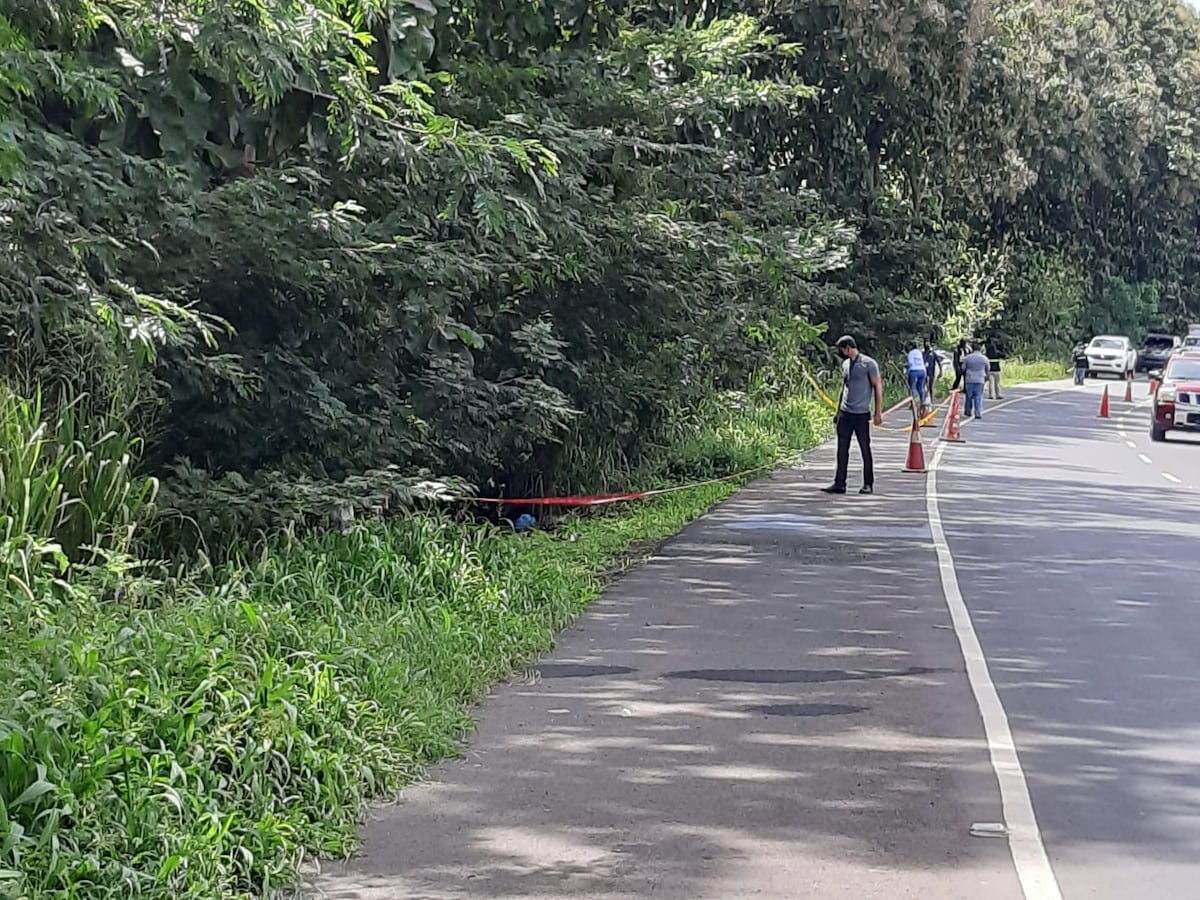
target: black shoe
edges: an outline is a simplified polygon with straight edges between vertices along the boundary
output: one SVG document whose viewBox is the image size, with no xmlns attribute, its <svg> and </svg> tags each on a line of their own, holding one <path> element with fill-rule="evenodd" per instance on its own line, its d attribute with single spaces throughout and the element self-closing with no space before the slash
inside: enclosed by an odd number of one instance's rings
<svg viewBox="0 0 1200 900">
<path fill-rule="evenodd" d="M 846 494 L 846 488 L 833 485 L 821 489 L 822 492 L 829 494 Z"/>
<path fill-rule="evenodd" d="M 873 485 L 865 485 L 860 489 L 859 493 L 864 495 L 868 495 L 873 494 Z"/>
</svg>

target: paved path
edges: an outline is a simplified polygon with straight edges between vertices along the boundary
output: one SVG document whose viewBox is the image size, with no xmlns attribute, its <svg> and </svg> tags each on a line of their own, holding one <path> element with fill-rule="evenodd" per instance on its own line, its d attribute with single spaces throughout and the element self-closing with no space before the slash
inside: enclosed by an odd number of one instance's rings
<svg viewBox="0 0 1200 900">
<path fill-rule="evenodd" d="M 947 449 L 938 476 L 940 506 L 963 590 L 1013 730 L 1050 860 L 1065 898 L 1184 900 L 1200 896 L 1200 495 L 1200 441 L 1173 438 L 1165 445 L 1149 441 L 1146 383 L 1135 384 L 1136 408 L 1114 401 L 1111 421 L 1097 420 L 1100 383 L 1011 407 L 967 429 L 968 444 Z"/>
<path fill-rule="evenodd" d="M 831 479 L 831 448 L 815 450 L 805 466 L 756 482 L 685 531 L 613 588 L 564 634 L 555 653 L 486 701 L 465 758 L 437 767 L 430 783 L 407 790 L 401 804 L 376 810 L 366 832 L 365 857 L 326 869 L 314 895 L 338 898 L 812 898 L 816 900 L 1019 900 L 1023 896 L 1006 839 L 970 837 L 971 823 L 1004 818 L 980 716 L 942 590 L 927 514 L 926 477 L 901 472 L 907 436 L 893 433 L 878 446 L 878 495 L 829 498 L 816 490 Z M 1200 629 L 1195 572 L 1200 566 L 1199 447 L 1149 444 L 1144 419 L 1098 421 L 1099 385 L 1011 390 L 1019 400 L 966 427 L 967 442 L 943 449 L 936 502 L 961 589 L 1014 735 L 1050 860 L 1065 898 L 1096 898 L 1197 897 L 1200 870 Z"/>
</svg>

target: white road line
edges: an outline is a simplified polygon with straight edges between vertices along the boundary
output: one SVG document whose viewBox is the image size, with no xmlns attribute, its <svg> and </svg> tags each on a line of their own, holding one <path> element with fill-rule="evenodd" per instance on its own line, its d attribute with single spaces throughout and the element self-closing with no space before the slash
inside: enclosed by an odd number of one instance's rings
<svg viewBox="0 0 1200 900">
<path fill-rule="evenodd" d="M 1137 445 L 1136 443 L 1130 440 L 1128 440 L 1125 442 L 1128 447 L 1136 449 Z"/>
<path fill-rule="evenodd" d="M 1182 484 L 1182 480 L 1169 473 L 1165 473 L 1161 473 L 1163 478 L 1169 481 L 1176 484 Z"/>
<path fill-rule="evenodd" d="M 1061 394 L 1075 392 L 1075 386 L 1053 389 L 1025 395 L 1000 402 L 986 407 L 985 411 L 991 413 L 1012 405 L 1032 400 L 1040 400 Z M 960 424 L 960 428 L 969 426 L 974 420 L 964 420 Z"/>
<path fill-rule="evenodd" d="M 983 720 L 990 758 L 1000 789 L 1004 818 L 1009 834 L 1009 847 L 1025 900 L 1062 900 L 1062 896 L 1044 846 L 1005 710 L 990 675 L 987 660 L 975 631 L 958 582 L 954 562 L 941 522 L 937 493 L 937 469 L 947 444 L 941 442 L 934 453 L 927 480 L 927 513 L 937 557 L 943 591 L 966 666 L 967 676 Z"/>
<path fill-rule="evenodd" d="M 1144 454 L 1139 454 L 1139 459 L 1147 464 L 1152 464 L 1151 458 Z"/>
</svg>

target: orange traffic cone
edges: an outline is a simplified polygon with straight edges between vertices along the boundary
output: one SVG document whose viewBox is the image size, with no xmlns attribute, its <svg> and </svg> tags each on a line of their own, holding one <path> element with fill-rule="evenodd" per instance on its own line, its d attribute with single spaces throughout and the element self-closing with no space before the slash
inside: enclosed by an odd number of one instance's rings
<svg viewBox="0 0 1200 900">
<path fill-rule="evenodd" d="M 1156 392 L 1158 388 L 1159 384 L 1157 379 L 1150 379 L 1149 384 L 1149 390 L 1148 395 L 1153 396 Z"/>
<path fill-rule="evenodd" d="M 952 442 L 964 442 L 959 425 L 961 401 L 961 394 L 957 390 L 952 392 L 950 405 L 947 415 L 942 440 Z"/>
<path fill-rule="evenodd" d="M 911 430 L 910 443 L 906 462 L 904 472 L 925 473 L 926 471 L 923 447 L 921 441 L 919 419 L 914 412 L 913 424 Z"/>
<path fill-rule="evenodd" d="M 1132 389 L 1132 380 L 1127 380 L 1126 385 L 1126 391 L 1125 393 L 1124 402 L 1129 403 L 1133 402 Z"/>
<path fill-rule="evenodd" d="M 1109 418 L 1109 400 L 1108 387 L 1106 384 L 1105 386 L 1098 416 L 1100 418 Z"/>
</svg>

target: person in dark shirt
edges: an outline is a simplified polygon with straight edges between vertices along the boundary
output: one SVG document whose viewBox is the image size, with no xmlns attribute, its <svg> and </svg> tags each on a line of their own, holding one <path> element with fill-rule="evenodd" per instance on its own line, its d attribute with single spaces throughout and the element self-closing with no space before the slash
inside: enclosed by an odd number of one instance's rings
<svg viewBox="0 0 1200 900">
<path fill-rule="evenodd" d="M 934 390 L 934 382 L 942 373 L 942 363 L 940 358 L 934 351 L 929 341 L 925 341 L 923 355 L 927 376 L 926 381 L 929 405 L 933 405 L 935 401 Z"/>
<path fill-rule="evenodd" d="M 1074 383 L 1081 386 L 1085 382 L 1088 370 L 1088 360 L 1086 355 L 1087 341 L 1081 341 L 1076 344 L 1073 350 L 1074 366 Z"/>
<path fill-rule="evenodd" d="M 960 339 L 952 354 L 952 361 L 955 377 L 951 390 L 957 390 L 963 385 L 964 371 L 963 365 L 965 358 L 971 351 L 969 344 L 965 339 Z"/>
</svg>

